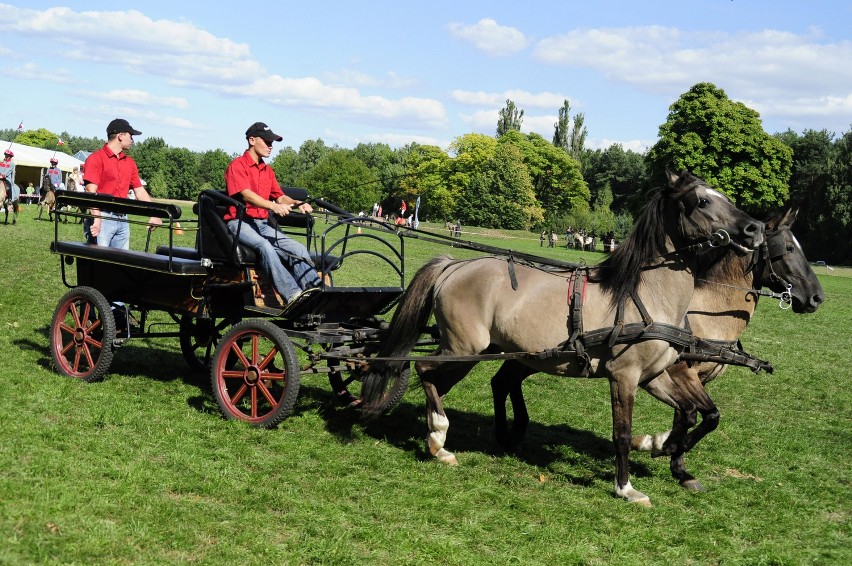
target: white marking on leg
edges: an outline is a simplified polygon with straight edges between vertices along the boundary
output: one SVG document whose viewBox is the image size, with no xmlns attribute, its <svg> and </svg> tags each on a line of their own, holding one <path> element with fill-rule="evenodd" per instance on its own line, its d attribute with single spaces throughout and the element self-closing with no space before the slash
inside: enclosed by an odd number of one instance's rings
<svg viewBox="0 0 852 566">
<path fill-rule="evenodd" d="M 653 445 L 652 447 L 654 451 L 661 451 L 664 444 L 670 435 L 671 431 L 672 430 L 668 430 L 668 431 L 654 435 L 653 440 Z"/>
<path fill-rule="evenodd" d="M 650 498 L 641 492 L 633 488 L 629 480 L 623 487 L 619 487 L 617 479 L 615 482 L 615 490 L 616 494 L 631 503 L 637 503 L 644 506 L 650 507 L 651 505 Z"/>
<path fill-rule="evenodd" d="M 638 451 L 642 451 L 647 452 L 652 450 L 653 444 L 653 438 L 649 435 L 642 435 L 641 437 L 637 437 L 634 441 L 634 449 Z"/>
<path fill-rule="evenodd" d="M 452 465 L 456 465 L 457 461 L 455 455 L 443 448 L 446 438 L 449 422 L 447 417 L 432 410 L 432 412 L 427 413 L 427 421 L 430 432 L 427 441 L 431 454 L 436 457 L 439 461 Z"/>
</svg>

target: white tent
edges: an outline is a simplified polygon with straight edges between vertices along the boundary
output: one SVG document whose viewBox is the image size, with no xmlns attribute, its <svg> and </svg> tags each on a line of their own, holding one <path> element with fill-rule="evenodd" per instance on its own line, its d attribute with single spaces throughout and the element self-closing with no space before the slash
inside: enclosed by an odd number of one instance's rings
<svg viewBox="0 0 852 566">
<path fill-rule="evenodd" d="M 33 147 L 15 143 L 12 143 L 10 148 L 14 155 L 13 160 L 16 165 L 16 169 L 22 166 L 28 167 L 49 168 L 50 164 L 50 159 L 55 156 L 58 161 L 58 166 L 62 171 L 67 172 L 72 171 L 74 167 L 79 167 L 83 162 L 76 158 L 61 152 Z M 4 151 L 10 147 L 5 142 L 0 142 Z"/>
<path fill-rule="evenodd" d="M 64 172 L 63 181 L 67 174 L 84 163 L 74 157 L 61 152 L 12 143 L 10 148 L 7 142 L 0 141 L 3 152 L 8 148 L 14 153 L 12 160 L 15 164 L 15 182 L 21 190 L 21 194 L 25 194 L 27 185 L 32 183 L 36 191 L 41 184 L 42 177 L 50 166 L 50 159 L 55 156 L 58 162 L 58 168 Z"/>
</svg>

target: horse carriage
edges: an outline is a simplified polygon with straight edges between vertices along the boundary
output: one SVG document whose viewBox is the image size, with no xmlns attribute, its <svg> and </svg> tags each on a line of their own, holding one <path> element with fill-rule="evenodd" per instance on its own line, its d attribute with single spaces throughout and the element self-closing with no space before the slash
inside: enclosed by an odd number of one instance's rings
<svg viewBox="0 0 852 566">
<path fill-rule="evenodd" d="M 301 376 L 325 372 L 335 393 L 370 416 L 382 414 L 398 403 L 407 388 L 412 361 L 426 393 L 429 450 L 439 461 L 456 464 L 456 456 L 444 448 L 450 423 L 443 408 L 444 395 L 482 360 L 504 361 L 492 381 L 497 441 L 510 448 L 522 439 L 528 419 L 520 388 L 524 378 L 536 372 L 610 380 L 616 462 L 615 493 L 626 500 L 647 504 L 649 498 L 631 486 L 627 456 L 632 448 L 672 457 L 672 474 L 685 488 L 698 489 L 701 485 L 683 467 L 683 454 L 715 427 L 719 415 L 703 388 L 706 376 L 672 370 L 676 363 L 746 366 L 755 371 L 772 370 L 769 364 L 748 354 L 730 337 L 704 339 L 690 332 L 687 315 L 695 290 L 712 278 L 719 289 L 734 288 L 752 309 L 755 295 L 772 296 L 801 313 L 815 310 L 823 298 L 820 287 L 789 230 L 790 218 L 771 224 L 776 234 L 766 238 L 764 227 L 693 175 L 684 173 L 654 195 L 630 235 L 601 265 L 594 268 L 477 244 L 419 230 L 400 232 L 378 220 L 357 217 L 302 192 L 289 196 L 313 202 L 338 216 L 318 234 L 310 216 L 291 214 L 283 218 L 280 229 L 305 236 L 323 278 L 321 291 L 285 307 L 257 279 L 253 254 L 235 241 L 221 220 L 228 205 L 243 213 L 242 203 L 215 191 L 203 191 L 196 204 L 197 240 L 192 249 L 173 246 L 173 229 L 181 213 L 176 206 L 60 191 L 56 204 L 99 209 L 128 215 L 161 217 L 167 229 L 168 243 L 143 252 L 119 250 L 59 239 L 59 221 L 51 251 L 61 256 L 63 282 L 71 288 L 57 305 L 50 332 L 51 354 L 59 373 L 92 382 L 106 374 L 115 349 L 134 337 L 178 337 L 183 355 L 193 368 L 209 369 L 213 393 L 225 417 L 271 428 L 287 417 L 295 403 Z M 674 429 L 654 437 L 631 437 L 633 402 L 639 386 L 675 409 Z M 488 253 L 468 261 L 437 257 L 420 269 L 405 287 L 405 237 Z M 359 255 L 368 257 L 400 283 L 393 286 L 347 286 L 333 283 Z M 148 312 L 166 311 L 179 330 L 162 332 L 147 322 Z M 127 323 L 116 329 L 115 303 L 140 314 L 138 331 Z M 513 402 L 515 422 L 508 430 L 505 399 Z M 76 284 L 70 284 L 66 265 L 76 264 Z M 356 269 L 354 279 L 368 277 L 368 270 Z M 396 308 L 390 323 L 380 318 Z M 704 419 L 694 432 L 698 411 Z"/>
<path fill-rule="evenodd" d="M 145 202 L 79 192 L 57 191 L 56 210 L 85 210 L 92 208 L 125 216 L 128 223 L 144 225 L 148 216 L 162 218 L 169 240 L 151 250 L 150 231 L 143 251 L 117 249 L 60 238 L 60 217 L 83 215 L 80 211 L 57 214 L 51 251 L 61 256 L 62 281 L 69 289 L 55 308 L 50 331 L 50 350 L 55 368 L 64 375 L 92 382 L 105 377 L 117 349 L 136 338 L 178 338 L 183 356 L 194 370 L 210 370 L 212 391 L 225 417 L 265 427 L 276 426 L 293 410 L 302 375 L 326 373 L 336 394 L 345 402 L 356 402 L 360 395 L 347 389 L 358 379 L 360 366 L 355 360 L 371 356 L 387 324 L 378 317 L 389 310 L 404 292 L 404 243 L 401 235 L 379 221 L 354 217 L 328 203 L 316 200 L 316 204 L 339 214 L 339 219 L 317 234 L 312 216 L 293 213 L 279 220 L 279 230 L 304 238 L 322 275 L 321 291 L 286 306 L 258 275 L 254 251 L 239 244 L 226 227 L 223 214 L 229 205 L 237 208 L 242 219 L 244 204 L 217 191 L 202 191 L 194 208 L 198 219 L 183 219 L 181 229 L 198 229 L 194 248 L 173 245 L 181 209 L 173 204 Z M 336 274 L 351 265 L 365 276 L 385 270 L 375 281 L 397 280 L 397 286 L 333 285 Z M 400 372 L 398 390 L 380 401 L 387 409 L 399 400 L 407 387 L 408 370 Z M 303 201 L 307 195 L 303 190 L 288 189 L 288 194 Z M 167 312 L 167 322 L 153 320 L 156 312 Z M 77 266 L 74 278 L 69 270 L 72 265 Z"/>
</svg>

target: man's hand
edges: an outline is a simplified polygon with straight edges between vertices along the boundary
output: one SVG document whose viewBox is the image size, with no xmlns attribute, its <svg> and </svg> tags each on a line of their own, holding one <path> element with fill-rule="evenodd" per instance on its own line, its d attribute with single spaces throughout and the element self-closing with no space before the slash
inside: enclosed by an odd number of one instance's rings
<svg viewBox="0 0 852 566">
<path fill-rule="evenodd" d="M 273 201 L 270 202 L 269 210 L 275 214 L 281 216 L 285 216 L 289 214 L 292 209 L 292 205 Z"/>
<path fill-rule="evenodd" d="M 155 230 L 157 227 L 162 225 L 162 221 L 161 218 L 157 217 L 150 217 L 148 223 L 148 230 L 151 231 Z"/>
<path fill-rule="evenodd" d="M 305 202 L 299 204 L 297 209 L 301 212 L 305 214 L 308 214 L 314 211 L 312 207 L 309 203 Z"/>
</svg>

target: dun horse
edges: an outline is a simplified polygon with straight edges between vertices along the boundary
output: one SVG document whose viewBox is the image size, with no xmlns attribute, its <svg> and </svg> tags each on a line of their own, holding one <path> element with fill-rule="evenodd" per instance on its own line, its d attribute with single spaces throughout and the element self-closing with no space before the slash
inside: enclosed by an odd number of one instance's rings
<svg viewBox="0 0 852 566">
<path fill-rule="evenodd" d="M 444 448 L 449 424 L 441 398 L 478 363 L 476 356 L 489 352 L 557 352 L 566 350 L 566 322 L 591 329 L 610 329 L 613 337 L 621 333 L 618 325 L 639 322 L 675 327 L 682 324 L 697 279 L 707 271 L 694 248 L 717 230 L 724 229 L 738 245 L 751 249 L 763 243 L 764 226 L 736 208 L 728 199 L 688 172 L 669 176 L 669 185 L 655 193 L 629 236 L 616 252 L 594 269 L 586 282 L 575 272 L 545 272 L 534 267 L 507 263 L 506 259 L 492 258 L 458 261 L 442 256 L 426 264 L 413 278 L 393 318 L 380 357 L 399 357 L 412 351 L 433 310 L 440 333 L 440 345 L 433 356 L 470 356 L 463 359 L 418 361 L 415 365 L 426 394 L 429 450 L 438 460 L 456 465 L 456 457 Z M 638 386 L 658 376 L 675 361 L 678 353 L 668 340 L 639 338 L 628 343 L 597 343 L 578 355 L 555 355 L 549 358 L 523 357 L 505 362 L 498 374 L 515 371 L 542 372 L 563 376 L 586 376 L 607 378 L 610 382 L 616 464 L 615 493 L 629 501 L 650 505 L 648 497 L 630 485 L 628 456 L 631 448 L 633 403 Z M 387 362 L 384 368 L 377 361 L 364 380 L 362 391 L 368 408 L 381 396 L 401 367 L 401 363 Z M 566 301 L 566 283 L 583 291 L 582 310 L 570 309 Z"/>
<path fill-rule="evenodd" d="M 726 251 L 720 261 L 713 263 L 705 276 L 699 279 L 690 303 L 687 319 L 694 334 L 723 348 L 734 348 L 755 310 L 760 290 L 766 286 L 776 293 L 789 293 L 794 313 L 814 312 L 824 299 L 823 291 L 791 229 L 797 213 L 791 210 L 767 220 L 766 242 L 750 255 L 734 249 Z M 635 450 L 651 451 L 653 456 L 671 455 L 671 474 L 687 489 L 703 490 L 701 483 L 685 470 L 684 453 L 718 426 L 719 412 L 702 386 L 721 374 L 728 366 L 715 362 L 691 364 L 681 362 L 671 366 L 658 377 L 640 385 L 651 394 L 676 409 L 673 429 L 656 435 L 636 435 L 631 445 Z M 495 435 L 498 443 L 508 449 L 514 449 L 524 436 L 529 420 L 521 388 L 522 382 L 532 371 L 499 372 L 492 381 L 495 412 Z M 514 416 L 513 426 L 509 431 L 506 413 L 506 398 L 511 397 Z M 696 411 L 702 414 L 702 421 L 693 431 L 688 432 L 697 422 Z M 691 408 L 685 413 L 677 409 L 684 406 Z"/>
<path fill-rule="evenodd" d="M 729 252 L 697 285 L 689 308 L 688 321 L 694 335 L 722 343 L 735 344 L 746 328 L 756 308 L 759 290 L 765 286 L 776 292 L 789 292 L 793 311 L 797 313 L 815 312 L 824 300 L 824 293 L 800 245 L 790 230 L 798 211 L 789 210 L 767 221 L 766 241 L 754 258 Z M 679 450 L 668 441 L 672 430 L 652 436 L 642 435 L 633 438 L 633 449 L 651 451 L 653 456 L 671 455 L 671 473 L 687 488 L 702 489 L 701 484 L 685 470 L 683 449 L 688 450 L 718 425 L 719 413 L 702 386 L 726 371 L 727 365 L 715 362 L 704 362 L 691 365 L 683 361 L 668 368 L 666 372 L 646 385 L 646 390 L 657 398 L 675 407 L 674 428 L 689 429 L 696 421 L 695 410 L 683 414 L 668 399 L 686 395 L 700 400 L 695 408 L 702 414 L 702 421 L 689 435 L 684 445 Z"/>
</svg>

